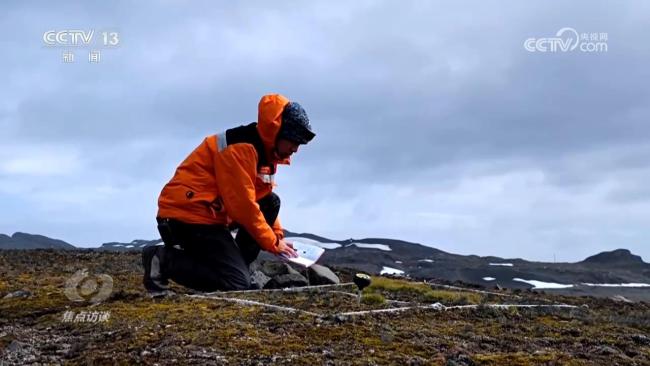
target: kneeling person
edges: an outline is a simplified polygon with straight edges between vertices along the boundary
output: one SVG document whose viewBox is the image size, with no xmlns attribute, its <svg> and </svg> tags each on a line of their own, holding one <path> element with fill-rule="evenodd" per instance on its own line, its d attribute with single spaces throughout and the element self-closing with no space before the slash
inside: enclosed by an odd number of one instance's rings
<svg viewBox="0 0 650 366">
<path fill-rule="evenodd" d="M 280 199 L 273 191 L 273 180 L 278 164 L 289 164 L 291 155 L 296 152 L 301 144 L 307 144 L 314 136 L 307 115 L 301 106 L 278 94 L 264 96 L 259 103 L 257 122 L 227 130 L 221 133 L 207 137 L 178 167 L 173 177 L 164 187 L 158 200 L 159 208 L 157 218 L 158 228 L 165 245 L 144 248 L 142 256 L 145 271 L 143 281 L 145 287 L 151 294 L 166 291 L 170 279 L 184 286 L 201 291 L 249 289 L 251 285 L 249 266 L 257 257 L 261 249 L 288 257 L 298 256 L 290 243 L 286 242 L 279 219 Z M 239 228 L 235 238 L 230 234 L 233 227 Z"/>
</svg>

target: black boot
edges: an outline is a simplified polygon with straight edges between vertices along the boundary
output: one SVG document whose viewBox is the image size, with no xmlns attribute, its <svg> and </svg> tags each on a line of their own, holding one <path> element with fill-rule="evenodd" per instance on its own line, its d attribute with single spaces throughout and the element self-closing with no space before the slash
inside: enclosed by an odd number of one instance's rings
<svg viewBox="0 0 650 366">
<path fill-rule="evenodd" d="M 150 246 L 143 249 L 142 254 L 142 262 L 144 269 L 143 284 L 145 288 L 152 297 L 162 296 L 166 295 L 169 288 L 168 285 L 168 279 L 163 273 L 163 256 L 164 246 Z"/>
</svg>

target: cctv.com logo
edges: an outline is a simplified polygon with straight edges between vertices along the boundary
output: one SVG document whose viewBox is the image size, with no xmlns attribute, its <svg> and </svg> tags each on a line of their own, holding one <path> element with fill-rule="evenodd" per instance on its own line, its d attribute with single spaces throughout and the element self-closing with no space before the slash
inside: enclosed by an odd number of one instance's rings
<svg viewBox="0 0 650 366">
<path fill-rule="evenodd" d="M 89 274 L 87 269 L 82 269 L 73 274 L 66 282 L 64 293 L 69 300 L 77 302 L 83 302 L 98 303 L 107 299 L 110 295 L 113 289 L 113 281 L 112 277 L 106 274 L 92 275 Z"/>
<path fill-rule="evenodd" d="M 554 37 L 540 38 L 530 38 L 526 39 L 523 45 L 528 52 L 554 53 L 563 52 L 571 52 L 576 50 L 587 53 L 608 52 L 608 46 L 607 42 L 608 38 L 608 33 L 578 33 L 574 28 L 566 27 L 559 30 Z"/>
</svg>

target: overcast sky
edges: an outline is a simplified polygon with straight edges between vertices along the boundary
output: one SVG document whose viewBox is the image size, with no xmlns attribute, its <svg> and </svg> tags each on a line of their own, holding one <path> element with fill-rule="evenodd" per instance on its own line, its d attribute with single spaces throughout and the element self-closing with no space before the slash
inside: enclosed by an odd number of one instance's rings
<svg viewBox="0 0 650 366">
<path fill-rule="evenodd" d="M 3 1 L 0 7 L 0 233 L 29 232 L 61 239 L 78 246 L 97 246 L 105 242 L 158 238 L 155 223 L 157 197 L 179 163 L 205 136 L 256 120 L 258 99 L 274 91 L 304 105 L 318 137 L 294 156 L 291 167 L 281 166 L 276 177 L 282 202 L 281 219 L 286 229 L 317 234 L 335 239 L 385 237 L 417 242 L 454 253 L 516 257 L 545 261 L 577 261 L 600 251 L 627 248 L 650 262 L 650 14 L 650 3 L 643 1 L 612 2 L 478 1 L 313 1 L 239 2 L 193 1 L 55 2 Z M 528 52 L 523 43 L 529 38 L 550 38 L 567 26 L 607 44 L 607 51 Z M 93 47 L 46 47 L 43 32 L 68 29 L 95 30 Z M 103 31 L 119 33 L 119 46 L 107 50 L 100 46 Z M 88 63 L 88 51 L 100 49 L 100 63 Z M 65 50 L 76 54 L 73 63 L 62 62 Z"/>
</svg>

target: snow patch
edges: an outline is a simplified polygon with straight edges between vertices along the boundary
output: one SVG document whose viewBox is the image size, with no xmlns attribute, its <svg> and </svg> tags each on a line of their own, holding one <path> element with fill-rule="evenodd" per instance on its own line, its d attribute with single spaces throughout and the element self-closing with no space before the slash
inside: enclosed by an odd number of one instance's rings
<svg viewBox="0 0 650 366">
<path fill-rule="evenodd" d="M 286 240 L 290 242 L 295 241 L 303 242 L 302 243 L 314 245 L 325 249 L 335 249 L 341 247 L 341 245 L 337 243 L 329 242 L 320 242 L 315 240 L 302 237 L 285 237 L 285 241 Z"/>
<path fill-rule="evenodd" d="M 401 264 L 404 262 L 400 261 L 395 261 L 396 264 Z"/>
<path fill-rule="evenodd" d="M 384 266 L 380 272 L 380 274 L 384 274 L 403 275 L 404 273 L 404 271 L 390 267 Z"/>
<path fill-rule="evenodd" d="M 133 245 L 127 245 L 124 247 L 128 248 L 132 248 L 135 246 Z"/>
<path fill-rule="evenodd" d="M 435 261 L 431 259 L 420 259 L 422 260 L 418 260 L 418 262 L 425 262 L 432 263 Z"/>
<path fill-rule="evenodd" d="M 388 245 L 382 244 L 375 244 L 357 243 L 353 243 L 349 245 L 354 245 L 360 248 L 375 249 L 377 249 L 385 251 L 389 251 L 393 250 Z"/>
<path fill-rule="evenodd" d="M 611 284 L 604 284 L 586 283 L 582 283 L 582 285 L 590 286 L 595 287 L 650 287 L 650 284 L 642 283 L 631 283 Z"/>
<path fill-rule="evenodd" d="M 491 277 L 483 277 L 482 279 L 485 281 L 493 281 L 497 278 Z"/>
<path fill-rule="evenodd" d="M 489 263 L 490 266 L 506 266 L 511 267 L 514 265 L 511 263 Z"/>
<path fill-rule="evenodd" d="M 574 286 L 570 284 L 563 284 L 546 282 L 535 280 L 528 280 L 517 278 L 513 278 L 513 281 L 515 281 L 527 283 L 534 286 L 533 289 L 553 289 L 570 288 Z"/>
</svg>

